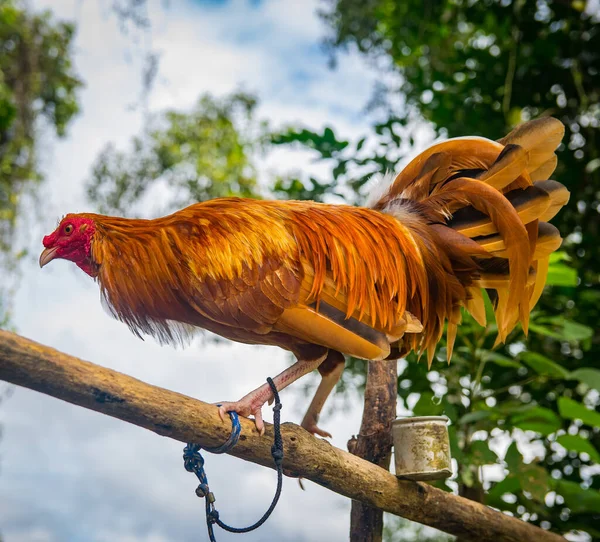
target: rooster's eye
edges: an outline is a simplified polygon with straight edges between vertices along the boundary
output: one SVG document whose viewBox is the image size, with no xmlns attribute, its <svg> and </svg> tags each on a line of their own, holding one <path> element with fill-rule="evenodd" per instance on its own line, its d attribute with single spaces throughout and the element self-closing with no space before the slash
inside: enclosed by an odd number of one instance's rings
<svg viewBox="0 0 600 542">
<path fill-rule="evenodd" d="M 73 230 L 73 226 L 70 224 L 66 226 L 65 225 L 64 231 L 66 235 L 70 235 L 71 234 Z"/>
</svg>

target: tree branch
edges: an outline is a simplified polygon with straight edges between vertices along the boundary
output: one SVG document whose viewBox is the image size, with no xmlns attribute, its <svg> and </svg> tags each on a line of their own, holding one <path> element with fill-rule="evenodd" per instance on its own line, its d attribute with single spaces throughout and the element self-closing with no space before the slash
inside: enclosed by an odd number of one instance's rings
<svg viewBox="0 0 600 542">
<path fill-rule="evenodd" d="M 397 388 L 397 360 L 389 361 L 369 361 L 364 403 L 364 410 L 358 439 L 349 446 L 350 452 L 389 471 L 389 466 L 392 447 L 392 423 L 396 416 Z M 351 510 L 350 542 L 381 542 L 383 530 L 383 512 L 379 509 L 368 505 L 360 501 L 353 500 Z"/>
<path fill-rule="evenodd" d="M 147 384 L 128 376 L 78 359 L 5 331 L 0 331 L 0 378 L 7 381 L 131 423 L 182 442 L 194 441 L 204 446 L 215 446 L 223 443 L 230 435 L 230 423 L 220 421 L 216 407 L 180 394 Z M 293 476 L 301 476 L 344 496 L 383 510 L 455 535 L 465 535 L 474 540 L 494 540 L 498 542 L 520 542 L 524 540 L 535 540 L 540 542 L 565 541 L 561 537 L 481 505 L 421 483 L 400 480 L 384 469 L 334 447 L 326 441 L 315 438 L 295 424 L 287 423 L 281 427 L 285 450 L 284 468 Z M 271 448 L 272 426 L 268 424 L 265 436 L 259 436 L 252 421 L 240 417 L 242 430 L 239 442 L 232 450 L 231 455 L 272 468 Z"/>
</svg>

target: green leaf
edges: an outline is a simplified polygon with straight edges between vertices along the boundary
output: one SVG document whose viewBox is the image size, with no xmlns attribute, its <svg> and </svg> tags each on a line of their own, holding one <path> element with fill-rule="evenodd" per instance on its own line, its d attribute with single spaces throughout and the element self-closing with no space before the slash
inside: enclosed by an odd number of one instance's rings
<svg viewBox="0 0 600 542">
<path fill-rule="evenodd" d="M 570 287 L 574 287 L 578 285 L 578 275 L 576 270 L 562 263 L 556 263 L 549 266 L 546 284 L 548 285 Z"/>
<path fill-rule="evenodd" d="M 442 414 L 446 416 L 451 420 L 456 420 L 458 417 L 458 411 L 456 406 L 448 401 L 446 395 L 442 402 L 443 409 Z"/>
<path fill-rule="evenodd" d="M 473 487 L 475 480 L 475 476 L 473 470 L 473 468 L 465 467 L 467 468 L 463 468 L 460 472 L 460 478 L 463 484 L 468 487 Z"/>
<path fill-rule="evenodd" d="M 564 251 L 558 251 L 551 253 L 549 257 L 549 261 L 551 265 L 554 264 L 565 261 L 570 261 L 573 259 Z"/>
<path fill-rule="evenodd" d="M 589 489 L 584 489 L 578 484 L 574 482 L 563 480 L 559 480 L 556 485 L 556 489 L 559 494 L 563 496 L 565 503 L 572 512 L 576 514 L 582 513 L 597 512 L 600 508 L 600 491 Z"/>
<path fill-rule="evenodd" d="M 589 386 L 589 387 L 600 391 L 600 370 L 586 367 L 584 367 L 571 372 L 569 376 L 569 380 L 577 380 Z"/>
<path fill-rule="evenodd" d="M 566 449 L 570 451 L 574 451 L 578 453 L 584 453 L 588 454 L 593 462 L 600 464 L 600 454 L 589 440 L 588 440 L 576 435 L 562 435 L 557 438 L 557 442 Z"/>
<path fill-rule="evenodd" d="M 512 425 L 523 430 L 529 430 L 537 432 L 545 436 L 557 431 L 562 425 L 562 421 L 556 413 L 549 409 L 542 407 L 535 407 L 523 413 L 512 416 L 511 421 Z"/>
<path fill-rule="evenodd" d="M 600 158 L 593 158 L 595 159 L 591 160 L 586 164 L 585 169 L 586 173 L 594 173 L 599 167 L 600 169 Z"/>
<path fill-rule="evenodd" d="M 584 424 L 596 427 L 600 427 L 600 414 L 592 410 L 587 408 L 584 404 L 569 398 L 562 397 L 558 399 L 558 406 L 560 415 L 564 418 L 573 420 L 577 419 L 581 420 Z"/>
<path fill-rule="evenodd" d="M 469 454 L 471 457 L 471 464 L 475 465 L 479 465 L 492 464 L 496 463 L 498 459 L 496 453 L 490 450 L 487 442 L 478 440 L 479 441 L 472 441 L 469 446 Z"/>
<path fill-rule="evenodd" d="M 519 414 L 536 408 L 536 405 L 532 403 L 524 403 L 521 401 L 513 399 L 511 399 L 498 403 L 493 410 L 502 414 L 509 415 Z"/>
<path fill-rule="evenodd" d="M 462 425 L 471 423 L 476 422 L 480 420 L 488 418 L 492 415 L 492 411 L 482 410 L 477 410 L 479 411 L 470 412 L 466 414 L 459 419 L 458 424 Z"/>
<path fill-rule="evenodd" d="M 541 375 L 548 376 L 552 378 L 556 378 L 565 379 L 569 377 L 570 372 L 558 364 L 539 353 L 535 352 L 522 352 L 519 356 L 524 362 L 536 372 Z"/>
<path fill-rule="evenodd" d="M 597 170 L 600 166 L 600 160 L 599 158 L 595 158 L 586 164 L 585 171 L 588 173 L 592 173 Z"/>
<path fill-rule="evenodd" d="M 509 446 L 504 459 L 510 472 L 517 472 L 521 467 L 523 459 L 521 454 L 518 449 L 516 442 L 514 442 Z"/>
<path fill-rule="evenodd" d="M 507 493 L 513 494 L 521 489 L 521 482 L 519 478 L 516 474 L 510 473 L 505 479 L 500 482 L 496 483 L 490 490 L 487 495 L 487 499 L 492 499 L 495 501 L 499 500 L 502 496 Z M 487 504 L 492 504 L 488 500 Z"/>
<path fill-rule="evenodd" d="M 589 339 L 593 336 L 593 329 L 587 326 L 568 320 L 561 316 L 547 318 L 539 318 L 530 323 L 529 329 L 533 332 L 559 340 L 568 341 L 581 341 Z"/>
<path fill-rule="evenodd" d="M 535 333 L 553 338 L 557 340 L 566 341 L 583 341 L 591 339 L 594 332 L 592 328 L 567 319 L 562 316 L 556 316 L 550 317 L 537 315 L 530 323 L 529 328 Z"/>
<path fill-rule="evenodd" d="M 522 365 L 517 361 L 501 354 L 497 353 L 498 352 L 486 351 L 485 350 L 480 353 L 486 363 L 490 362 L 500 366 L 507 367 L 511 367 L 518 368 Z"/>
<path fill-rule="evenodd" d="M 495 316 L 494 307 L 492 303 L 489 298 L 487 291 L 484 291 L 483 294 L 485 311 L 486 313 L 486 321 L 492 323 L 490 322 L 495 322 Z"/>
<path fill-rule="evenodd" d="M 431 392 L 423 392 L 420 397 L 415 406 L 412 413 L 416 416 L 424 416 L 439 415 L 443 414 L 444 410 L 444 406 L 441 401 L 434 401 L 434 394 Z"/>
<path fill-rule="evenodd" d="M 464 454 L 462 449 L 459 444 L 459 437 L 457 433 L 457 426 L 453 424 L 448 428 L 449 434 L 449 438 L 451 454 L 453 458 L 461 464 L 462 464 L 464 458 Z"/>
<path fill-rule="evenodd" d="M 529 330 L 534 333 L 541 335 L 550 337 L 557 340 L 566 340 L 563 334 L 558 331 L 554 331 L 554 330 L 546 326 L 540 325 L 534 322 L 530 322 L 529 326 Z"/>
<path fill-rule="evenodd" d="M 544 502 L 546 494 L 550 491 L 552 481 L 547 471 L 542 466 L 535 464 L 529 464 L 523 466 L 518 473 L 522 489 L 530 493 L 533 499 L 539 502 Z"/>
<path fill-rule="evenodd" d="M 552 481 L 548 473 L 542 466 L 533 463 L 525 464 L 515 442 L 513 442 L 509 447 L 504 459 L 510 473 L 502 483 L 498 484 L 492 490 L 497 497 L 500 497 L 503 493 L 510 492 L 516 493 L 519 487 L 531 494 L 532 498 L 539 502 L 543 502 L 546 495 L 551 487 Z"/>
<path fill-rule="evenodd" d="M 563 325 L 564 333 L 568 340 L 577 341 L 581 341 L 592 338 L 594 334 L 594 330 L 590 327 L 570 320 L 564 320 Z"/>
</svg>

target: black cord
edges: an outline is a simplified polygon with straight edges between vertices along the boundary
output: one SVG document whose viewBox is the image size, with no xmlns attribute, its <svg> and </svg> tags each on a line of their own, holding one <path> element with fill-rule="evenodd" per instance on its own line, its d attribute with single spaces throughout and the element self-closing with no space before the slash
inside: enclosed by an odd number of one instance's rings
<svg viewBox="0 0 600 542">
<path fill-rule="evenodd" d="M 283 478 L 283 465 L 284 451 L 280 428 L 280 413 L 282 406 L 274 381 L 269 377 L 267 381 L 274 396 L 275 403 L 273 408 L 274 432 L 274 442 L 271 449 L 271 453 L 277 470 L 277 486 L 275 495 L 268 509 L 260 519 L 249 527 L 241 528 L 231 527 L 220 520 L 219 513 L 214 506 L 215 498 L 209 488 L 206 474 L 204 468 L 204 460 L 200 452 L 199 444 L 190 443 L 185 447 L 183 456 L 185 469 L 190 472 L 194 472 L 201 483 L 196 490 L 197 496 L 205 498 L 205 508 L 207 525 L 210 542 L 216 542 L 213 527 L 214 523 L 228 532 L 237 533 L 245 533 L 255 530 L 264 524 L 271 515 L 277 504 L 281 494 Z M 216 448 L 204 448 L 214 453 L 224 453 L 230 451 L 238 442 L 241 429 L 237 413 L 229 412 L 232 422 L 232 432 L 227 442 Z"/>
</svg>

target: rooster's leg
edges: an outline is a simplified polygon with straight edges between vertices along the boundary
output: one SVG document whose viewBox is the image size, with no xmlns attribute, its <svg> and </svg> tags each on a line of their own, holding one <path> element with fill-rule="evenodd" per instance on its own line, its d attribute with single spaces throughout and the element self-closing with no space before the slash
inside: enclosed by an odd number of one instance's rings
<svg viewBox="0 0 600 542">
<path fill-rule="evenodd" d="M 320 414 L 325 402 L 342 375 L 344 368 L 344 358 L 342 354 L 336 351 L 330 351 L 328 357 L 319 367 L 319 371 L 322 377 L 321 381 L 308 409 L 302 421 L 301 426 L 311 433 L 324 437 L 331 437 L 331 434 L 319 428 L 317 424 Z"/>
<path fill-rule="evenodd" d="M 238 401 L 234 402 L 222 402 L 219 408 L 219 415 L 223 421 L 227 413 L 233 411 L 244 417 L 254 416 L 256 427 L 260 434 L 264 434 L 264 424 L 261 409 L 264 404 L 273 398 L 271 390 L 268 384 L 264 384 L 248 394 Z M 278 391 L 280 391 L 301 377 L 307 374 L 318 367 L 327 358 L 327 353 L 315 359 L 307 360 L 299 360 L 290 367 L 275 377 L 274 376 L 273 381 Z"/>
</svg>

